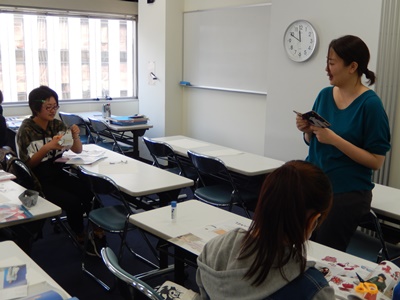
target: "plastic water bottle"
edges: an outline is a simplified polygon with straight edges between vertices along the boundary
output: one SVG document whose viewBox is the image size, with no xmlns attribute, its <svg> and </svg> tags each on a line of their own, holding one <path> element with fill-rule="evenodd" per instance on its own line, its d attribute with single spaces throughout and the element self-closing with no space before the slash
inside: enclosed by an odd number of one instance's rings
<svg viewBox="0 0 400 300">
<path fill-rule="evenodd" d="M 104 119 L 110 118 L 111 116 L 111 108 L 110 103 L 105 103 L 107 104 L 103 104 L 102 111 L 102 115 Z"/>
<path fill-rule="evenodd" d="M 172 222 L 176 222 L 177 216 L 177 201 L 171 201 L 171 220 Z"/>
</svg>

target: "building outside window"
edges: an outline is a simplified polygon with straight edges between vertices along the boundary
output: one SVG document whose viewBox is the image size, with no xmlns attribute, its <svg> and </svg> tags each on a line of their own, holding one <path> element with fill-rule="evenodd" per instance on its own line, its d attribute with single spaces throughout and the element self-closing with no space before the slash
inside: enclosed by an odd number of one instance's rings
<svg viewBox="0 0 400 300">
<path fill-rule="evenodd" d="M 72 16 L 60 14 L 50 14 L 39 11 L 25 13 L 17 12 L 0 12 L 0 90 L 3 91 L 5 102 L 26 102 L 30 91 L 40 85 L 47 85 L 57 92 L 60 100 L 82 100 L 111 97 L 115 99 L 120 98 L 137 98 L 136 30 L 136 21 L 133 16 L 111 16 L 80 15 L 76 13 Z"/>
</svg>

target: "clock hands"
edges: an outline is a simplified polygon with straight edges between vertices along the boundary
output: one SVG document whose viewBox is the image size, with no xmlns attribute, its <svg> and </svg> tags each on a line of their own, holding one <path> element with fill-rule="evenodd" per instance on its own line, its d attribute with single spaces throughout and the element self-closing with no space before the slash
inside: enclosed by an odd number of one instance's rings
<svg viewBox="0 0 400 300">
<path fill-rule="evenodd" d="M 294 38 L 300 42 L 301 42 L 301 36 L 299 31 L 299 38 L 296 37 L 292 31 L 290 34 L 293 38 Z"/>
</svg>

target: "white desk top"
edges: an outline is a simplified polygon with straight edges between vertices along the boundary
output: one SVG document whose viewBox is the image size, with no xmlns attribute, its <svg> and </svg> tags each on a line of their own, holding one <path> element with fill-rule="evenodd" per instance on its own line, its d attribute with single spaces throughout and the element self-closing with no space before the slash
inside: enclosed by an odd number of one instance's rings
<svg viewBox="0 0 400 300">
<path fill-rule="evenodd" d="M 41 283 L 42 282 L 46 282 L 56 289 L 64 299 L 70 298 L 70 295 L 53 279 L 42 269 L 24 252 L 12 241 L 5 241 L 0 243 L 0 266 L 11 265 L 26 264 L 27 268 L 27 281 L 29 286 Z M 29 287 L 28 290 L 29 293 Z"/>
<path fill-rule="evenodd" d="M 128 131 L 139 130 L 144 129 L 148 129 L 153 127 L 153 125 L 149 124 L 143 124 L 124 126 L 116 125 L 108 123 L 109 128 L 115 131 L 121 131 L 119 132 Z M 98 111 L 92 111 L 88 112 L 82 112 L 74 113 L 80 116 L 87 122 L 89 121 L 89 118 L 97 119 L 105 121 L 105 120 L 107 120 L 102 117 L 102 113 Z"/>
<path fill-rule="evenodd" d="M 188 233 L 203 226 L 215 224 L 224 221 L 238 221 L 244 224 L 250 225 L 251 219 L 246 218 L 232 213 L 226 210 L 209 205 L 197 200 L 189 200 L 177 204 L 177 218 L 176 222 L 172 222 L 171 217 L 171 207 L 167 206 L 140 213 L 136 214 L 130 216 L 130 222 L 140 228 L 156 236 L 166 240 Z"/>
<path fill-rule="evenodd" d="M 383 216 L 389 217 L 400 221 L 400 189 L 398 189 L 378 184 L 374 184 L 376 185 L 372 191 L 373 195 L 371 206 L 375 212 Z"/>
<path fill-rule="evenodd" d="M 176 136 L 154 138 L 154 140 L 168 143 L 174 150 L 178 154 L 187 157 L 187 151 L 192 150 L 199 153 L 220 158 L 225 164 L 227 168 L 231 171 L 248 176 L 253 176 L 265 174 L 271 172 L 282 165 L 285 162 L 250 153 L 229 148 L 209 143 L 183 136 L 178 135 Z"/>
<path fill-rule="evenodd" d="M 116 182 L 122 191 L 132 196 L 137 197 L 191 186 L 194 184 L 193 180 L 172 173 L 150 165 L 129 157 L 110 150 L 106 149 L 94 144 L 85 144 L 82 148 L 86 151 L 104 151 L 104 155 L 106 158 L 90 165 L 84 165 L 84 168 L 90 171 L 108 176 Z"/>
<path fill-rule="evenodd" d="M 252 220 L 230 212 L 229 211 L 206 204 L 197 200 L 189 200 L 177 204 L 177 218 L 176 222 L 172 222 L 171 217 L 171 207 L 163 207 L 140 213 L 130 216 L 130 222 L 140 228 L 162 239 L 167 240 L 189 233 L 197 234 L 213 225 L 218 224 L 233 224 L 233 222 L 238 222 L 241 224 L 249 226 Z M 308 256 L 312 259 L 321 259 L 329 255 L 339 258 L 343 261 L 347 261 L 371 267 L 376 267 L 375 263 L 365 260 L 343 252 L 309 241 L 308 244 Z M 201 249 L 192 249 L 184 247 L 188 250 L 197 255 L 200 253 Z M 209 235 L 204 234 L 200 236 L 204 239 Z"/>
<path fill-rule="evenodd" d="M 0 223 L 0 228 L 11 226 L 18 224 L 32 221 L 58 215 L 61 213 L 61 208 L 50 202 L 41 197 L 38 198 L 37 204 L 29 209 L 33 216 L 32 218 L 15 221 L 10 222 Z M 27 189 L 10 180 L 0 182 L 0 204 L 22 204 L 18 197 L 18 196 Z"/>
</svg>

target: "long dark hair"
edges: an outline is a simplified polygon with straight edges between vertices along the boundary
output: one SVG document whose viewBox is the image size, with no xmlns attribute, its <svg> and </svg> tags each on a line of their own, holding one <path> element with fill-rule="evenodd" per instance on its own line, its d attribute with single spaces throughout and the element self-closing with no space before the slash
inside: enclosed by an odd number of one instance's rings
<svg viewBox="0 0 400 300">
<path fill-rule="evenodd" d="M 320 213 L 319 224 L 324 220 L 331 206 L 332 200 L 332 188 L 329 180 L 322 170 L 308 162 L 297 160 L 288 162 L 267 176 L 262 186 L 252 223 L 243 241 L 239 259 L 243 259 L 255 255 L 255 259 L 244 277 L 248 279 L 253 279 L 252 285 L 258 286 L 265 280 L 272 268 L 279 268 L 283 277 L 287 279 L 282 269 L 292 257 L 300 261 L 300 272 L 304 272 L 306 264 L 306 250 L 305 246 L 306 238 L 306 231 L 310 218 Z"/>
<path fill-rule="evenodd" d="M 369 85 L 374 85 L 376 77 L 374 72 L 368 70 L 368 65 L 370 58 L 370 53 L 368 48 L 364 41 L 359 38 L 359 37 L 351 35 L 348 35 L 332 40 L 330 44 L 328 50 L 333 49 L 338 56 L 344 61 L 345 66 L 349 66 L 352 62 L 356 62 L 358 65 L 357 71 L 360 78 L 364 73 L 369 81 Z"/>
</svg>

